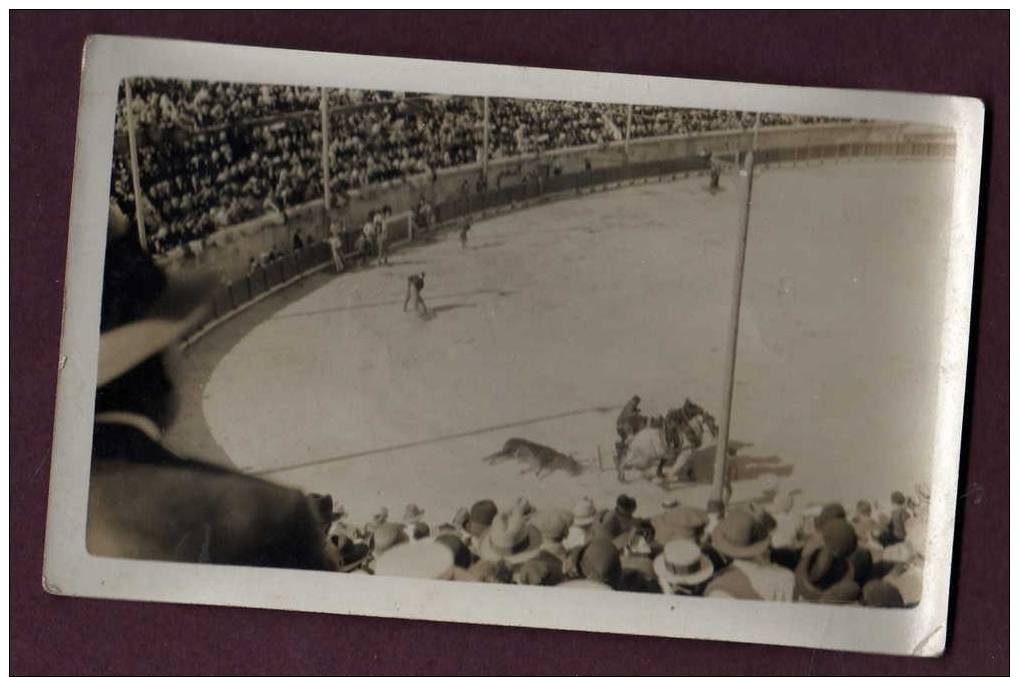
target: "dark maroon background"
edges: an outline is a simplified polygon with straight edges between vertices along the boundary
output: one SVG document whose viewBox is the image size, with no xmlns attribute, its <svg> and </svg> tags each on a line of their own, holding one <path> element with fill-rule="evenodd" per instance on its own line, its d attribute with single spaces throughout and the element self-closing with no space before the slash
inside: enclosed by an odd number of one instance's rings
<svg viewBox="0 0 1019 677">
<path fill-rule="evenodd" d="M 402 13 L 10 13 L 11 318 L 11 570 L 11 668 L 12 672 L 311 673 L 445 672 L 631 673 L 856 673 L 947 674 L 1007 671 L 1008 587 L 1008 13 Z M 275 47 L 785 84 L 905 90 L 980 97 L 987 107 L 983 189 L 960 506 L 961 514 L 948 651 L 943 659 L 908 659 L 773 647 L 254 610 L 75 599 L 45 595 L 40 585 L 58 343 L 82 45 L 89 33 L 133 34 Z"/>
</svg>

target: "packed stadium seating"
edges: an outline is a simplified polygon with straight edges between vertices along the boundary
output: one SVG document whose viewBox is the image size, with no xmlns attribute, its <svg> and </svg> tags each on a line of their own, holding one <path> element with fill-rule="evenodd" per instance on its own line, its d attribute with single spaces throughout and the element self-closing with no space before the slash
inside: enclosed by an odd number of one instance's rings
<svg viewBox="0 0 1019 677">
<path fill-rule="evenodd" d="M 237 224 L 270 211 L 280 212 L 323 195 L 320 88 L 138 78 L 131 81 L 131 111 L 136 134 L 143 216 L 155 251 L 166 251 L 227 225 Z M 480 161 L 483 152 L 484 118 L 482 98 L 332 89 L 328 91 L 328 150 L 330 191 L 336 195 Z M 505 158 L 623 140 L 627 123 L 625 106 L 549 100 L 491 99 L 489 115 L 489 159 Z M 630 121 L 631 139 L 749 127 L 757 117 L 742 112 L 635 106 Z M 122 86 L 116 124 L 118 140 L 110 195 L 127 215 L 136 213 L 128 156 L 126 92 Z M 831 121 L 827 119 L 763 114 L 759 124 L 769 126 Z"/>
</svg>

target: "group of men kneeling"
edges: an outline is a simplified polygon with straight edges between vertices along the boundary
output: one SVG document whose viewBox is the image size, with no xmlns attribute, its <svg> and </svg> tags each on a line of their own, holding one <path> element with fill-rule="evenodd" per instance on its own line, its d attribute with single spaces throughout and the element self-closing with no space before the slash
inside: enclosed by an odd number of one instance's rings
<svg viewBox="0 0 1019 677">
<path fill-rule="evenodd" d="M 718 428 L 712 415 L 688 398 L 681 407 L 669 410 L 665 416 L 649 417 L 640 412 L 640 397 L 634 395 L 623 408 L 617 419 L 617 432 L 619 439 L 615 444 L 614 462 L 619 480 L 625 483 L 627 470 L 637 470 L 650 480 L 674 481 L 684 479 L 692 482 L 692 453 L 702 446 L 705 430 L 717 439 Z"/>
</svg>

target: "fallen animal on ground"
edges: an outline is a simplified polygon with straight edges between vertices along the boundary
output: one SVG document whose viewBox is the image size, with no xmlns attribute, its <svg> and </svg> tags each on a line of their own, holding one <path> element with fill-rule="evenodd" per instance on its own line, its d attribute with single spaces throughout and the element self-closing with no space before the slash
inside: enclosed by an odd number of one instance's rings
<svg viewBox="0 0 1019 677">
<path fill-rule="evenodd" d="M 493 465 L 504 461 L 515 460 L 525 465 L 521 474 L 533 471 L 539 479 L 556 471 L 560 470 L 576 476 L 583 472 L 583 465 L 571 456 L 559 452 L 549 447 L 521 438 L 509 438 L 500 451 L 484 458 L 486 462 Z"/>
</svg>

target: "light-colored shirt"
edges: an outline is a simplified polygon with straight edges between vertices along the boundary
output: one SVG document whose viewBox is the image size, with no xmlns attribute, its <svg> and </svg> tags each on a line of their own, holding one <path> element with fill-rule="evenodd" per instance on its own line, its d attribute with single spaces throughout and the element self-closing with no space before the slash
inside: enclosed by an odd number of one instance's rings
<svg viewBox="0 0 1019 677">
<path fill-rule="evenodd" d="M 759 599 L 769 601 L 793 601 L 796 575 L 790 570 L 774 564 L 766 564 L 749 560 L 736 560 L 712 580 L 705 592 L 706 597 L 726 597 L 740 599 Z"/>
<path fill-rule="evenodd" d="M 590 529 L 577 526 L 571 526 L 566 537 L 563 542 L 563 547 L 568 550 L 585 545 L 589 539 Z"/>
</svg>

